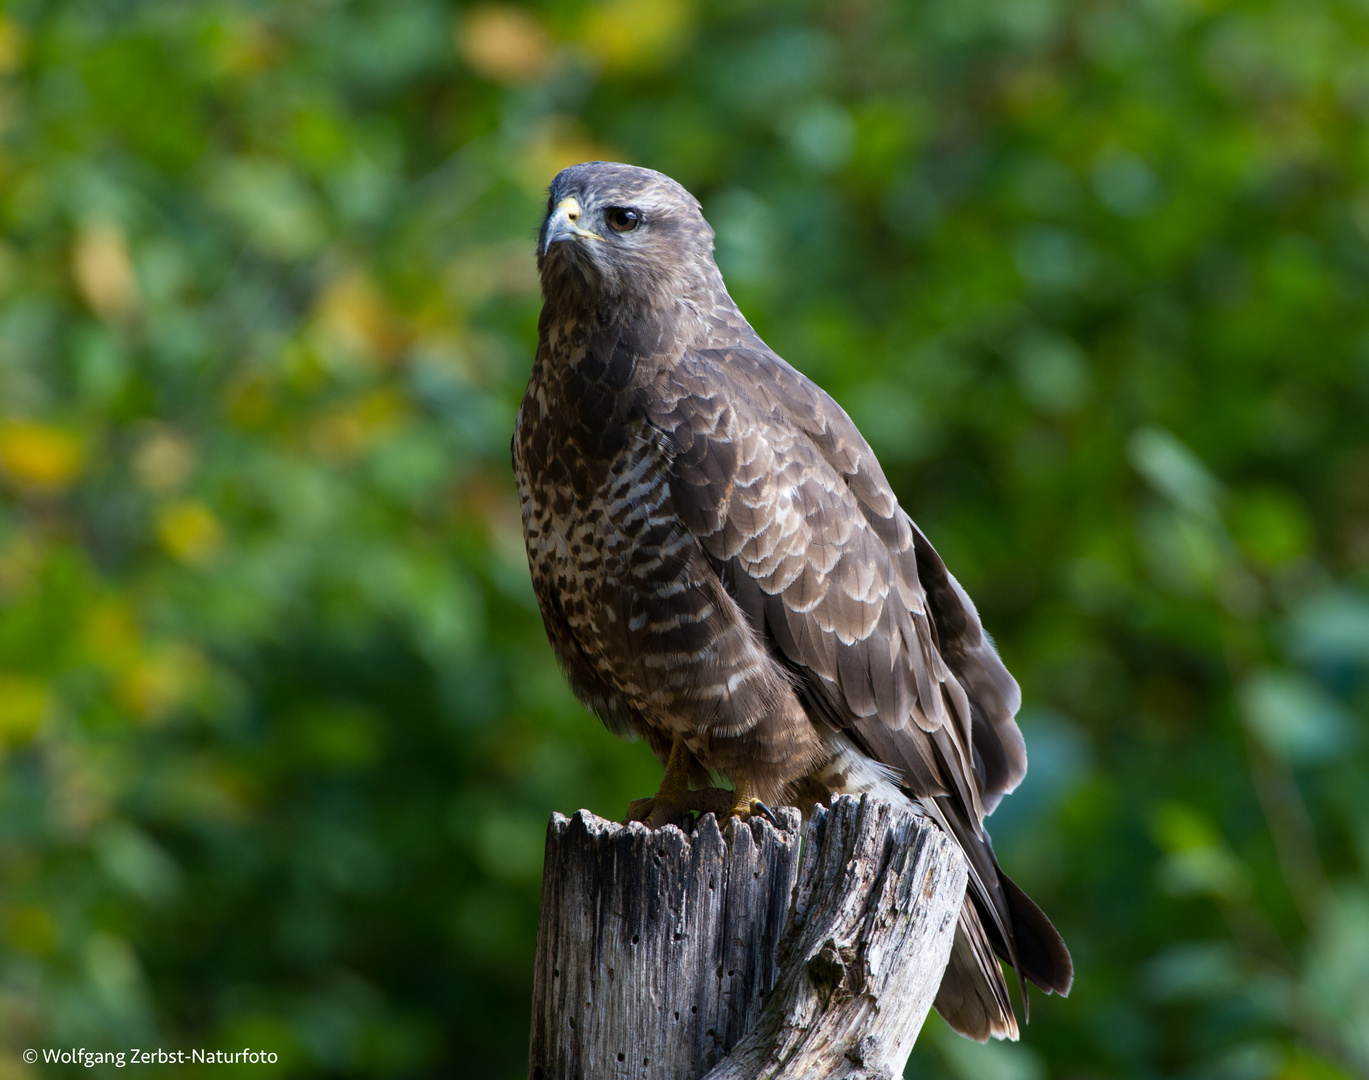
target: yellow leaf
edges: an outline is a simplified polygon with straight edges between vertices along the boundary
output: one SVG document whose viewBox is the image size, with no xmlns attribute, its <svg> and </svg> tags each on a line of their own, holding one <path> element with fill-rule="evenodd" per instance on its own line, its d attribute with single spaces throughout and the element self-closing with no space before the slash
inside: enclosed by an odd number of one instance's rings
<svg viewBox="0 0 1369 1080">
<path fill-rule="evenodd" d="M 586 15 L 579 37 L 584 48 L 610 69 L 641 71 L 659 68 L 680 54 L 688 43 L 693 26 L 693 10 L 688 0 L 607 0 L 590 8 Z"/>
<path fill-rule="evenodd" d="M 124 706 L 143 720 L 157 722 L 190 697 L 203 678 L 204 663 L 199 653 L 185 645 L 166 645 L 149 651 L 127 670 L 118 684 L 118 698 Z"/>
<path fill-rule="evenodd" d="M 284 41 L 269 25 L 258 19 L 247 18 L 225 27 L 214 49 L 214 57 L 223 72 L 234 75 L 252 75 L 275 65 L 283 56 L 286 50 Z"/>
<path fill-rule="evenodd" d="M 85 645 L 95 663 L 108 668 L 121 669 L 135 662 L 141 647 L 141 634 L 128 604 L 120 600 L 105 600 L 94 606 L 87 615 L 83 627 Z"/>
<path fill-rule="evenodd" d="M 139 305 L 139 293 L 132 263 L 124 235 L 117 225 L 110 222 L 94 222 L 84 227 L 77 235 L 72 254 L 72 271 L 78 290 L 92 310 L 108 321 L 119 321 L 134 313 Z"/>
<path fill-rule="evenodd" d="M 223 530 L 217 518 L 210 509 L 198 501 L 186 500 L 173 503 L 163 508 L 157 518 L 157 533 L 164 547 L 180 561 L 195 566 L 203 566 L 211 562 L 223 545 Z"/>
<path fill-rule="evenodd" d="M 498 82 L 523 83 L 536 81 L 546 70 L 552 54 L 552 42 L 544 29 L 531 12 L 510 5 L 494 4 L 476 7 L 461 19 L 454 31 L 458 52 L 466 63 L 481 76 Z"/>
<path fill-rule="evenodd" d="M 381 292 L 367 276 L 359 272 L 351 272 L 332 281 L 319 298 L 315 311 L 316 322 L 324 344 L 345 358 L 377 359 L 387 362 L 394 360 L 407 344 L 407 334 Z"/>
<path fill-rule="evenodd" d="M 34 422 L 14 420 L 0 424 L 0 466 L 19 486 L 39 491 L 54 492 L 64 490 L 75 480 L 82 466 L 83 456 L 81 444 L 75 436 L 56 428 Z"/>
<path fill-rule="evenodd" d="M 51 697 L 46 685 L 41 681 L 24 675 L 0 675 L 0 743 L 14 745 L 29 741 L 38 731 L 47 717 L 51 706 Z"/>
<path fill-rule="evenodd" d="M 193 472 L 196 462 L 195 446 L 183 436 L 165 429 L 157 429 L 146 436 L 135 451 L 132 460 L 134 473 L 143 488 L 156 493 L 167 493 L 180 487 Z"/>
<path fill-rule="evenodd" d="M 378 389 L 344 406 L 329 411 L 314 422 L 309 431 L 309 446 L 321 456 L 336 461 L 344 461 L 352 458 L 402 423 L 406 402 L 394 389 Z"/>
<path fill-rule="evenodd" d="M 626 160 L 614 151 L 596 142 L 579 121 L 574 118 L 562 115 L 554 115 L 545 120 L 527 144 L 521 177 L 529 190 L 544 195 L 551 179 L 564 168 L 582 162 L 600 160 Z"/>
<path fill-rule="evenodd" d="M 25 31 L 22 26 L 7 18 L 0 18 L 0 74 L 11 74 L 19 70 L 22 65 L 27 43 Z"/>
</svg>

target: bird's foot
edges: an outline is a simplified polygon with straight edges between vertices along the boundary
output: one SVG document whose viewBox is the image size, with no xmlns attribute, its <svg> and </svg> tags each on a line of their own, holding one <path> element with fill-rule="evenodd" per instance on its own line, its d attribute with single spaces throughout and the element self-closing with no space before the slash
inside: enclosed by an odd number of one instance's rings
<svg viewBox="0 0 1369 1080">
<path fill-rule="evenodd" d="M 627 822 L 639 821 L 654 829 L 670 824 L 681 825 L 690 814 L 714 813 L 723 820 L 732 810 L 735 793 L 720 787 L 669 793 L 663 791 L 652 797 L 634 800 L 628 807 Z"/>
<path fill-rule="evenodd" d="M 730 810 L 730 815 L 739 817 L 744 821 L 748 821 L 753 817 L 760 816 L 765 818 L 778 829 L 781 825 L 774 811 L 758 798 L 744 798 L 734 802 Z"/>
<path fill-rule="evenodd" d="M 753 798 L 737 798 L 737 792 L 719 788 L 708 788 L 670 794 L 659 793 L 653 797 L 633 800 L 628 807 L 627 822 L 639 821 L 654 829 L 669 824 L 681 825 L 690 814 L 715 814 L 721 823 L 734 816 L 746 821 L 755 816 L 765 817 L 778 828 L 780 823 L 772 810 L 761 800 Z"/>
</svg>

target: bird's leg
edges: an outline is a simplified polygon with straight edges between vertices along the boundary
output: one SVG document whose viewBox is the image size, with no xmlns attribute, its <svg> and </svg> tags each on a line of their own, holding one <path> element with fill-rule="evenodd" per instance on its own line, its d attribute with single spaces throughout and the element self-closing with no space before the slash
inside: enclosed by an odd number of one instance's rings
<svg viewBox="0 0 1369 1080">
<path fill-rule="evenodd" d="M 760 799 L 755 794 L 754 787 L 744 775 L 737 778 L 729 814 L 740 818 L 744 821 L 758 815 L 766 818 L 778 829 L 780 823 L 773 811 Z"/>
<path fill-rule="evenodd" d="M 688 771 L 690 755 L 681 737 L 675 735 L 666 765 L 662 782 L 655 796 L 631 801 L 629 806 L 627 821 L 647 821 L 654 809 L 656 803 L 676 803 L 683 794 L 688 793 Z"/>
<path fill-rule="evenodd" d="M 649 828 L 659 828 L 667 824 L 678 824 L 689 812 L 714 813 L 723 818 L 731 804 L 733 793 L 722 789 L 710 788 L 694 791 L 689 788 L 689 771 L 694 758 L 681 737 L 675 736 L 660 789 L 654 797 L 635 800 L 629 805 L 627 821 L 643 821 Z"/>
</svg>

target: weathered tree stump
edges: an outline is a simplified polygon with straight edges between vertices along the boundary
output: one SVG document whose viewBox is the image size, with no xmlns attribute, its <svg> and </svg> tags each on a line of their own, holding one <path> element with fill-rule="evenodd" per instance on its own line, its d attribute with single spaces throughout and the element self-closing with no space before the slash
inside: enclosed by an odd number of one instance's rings
<svg viewBox="0 0 1369 1080">
<path fill-rule="evenodd" d="M 797 810 L 780 810 L 781 830 L 760 819 L 719 827 L 711 814 L 701 819 L 693 832 L 611 823 L 582 810 L 569 820 L 557 813 L 549 824 L 533 998 L 529 1080 L 826 1080 L 900 1077 L 948 958 L 968 871 L 957 848 L 934 824 L 906 808 L 868 798 L 838 797 L 829 811 L 819 807 L 800 834 Z"/>
</svg>

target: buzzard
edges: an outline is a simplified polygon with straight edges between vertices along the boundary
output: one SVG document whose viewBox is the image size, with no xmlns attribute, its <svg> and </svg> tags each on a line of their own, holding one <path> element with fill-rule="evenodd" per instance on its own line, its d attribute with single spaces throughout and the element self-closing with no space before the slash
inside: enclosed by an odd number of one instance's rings
<svg viewBox="0 0 1369 1080">
<path fill-rule="evenodd" d="M 808 805 L 845 791 L 913 801 L 959 843 L 970 866 L 970 884 L 935 1007 L 953 1028 L 977 1041 L 1019 1034 L 998 956 L 1015 967 L 1026 1006 L 1025 978 L 1047 992 L 1068 993 L 1073 977 L 1070 954 L 1048 918 L 998 866 L 983 820 L 1026 774 L 1025 744 L 1014 719 L 1021 697 L 966 593 L 898 502 L 867 442 L 835 401 L 765 345 L 730 298 L 713 257 L 713 233 L 692 195 L 662 173 L 617 163 L 593 162 L 567 168 L 554 178 L 536 255 L 544 297 L 536 355 L 511 447 L 532 580 L 551 644 L 577 696 L 620 737 L 644 737 L 666 768 L 659 792 L 630 807 L 630 816 L 658 827 L 696 810 L 753 815 L 771 801 Z M 708 786 L 717 775 L 732 781 L 733 791 Z"/>
</svg>

